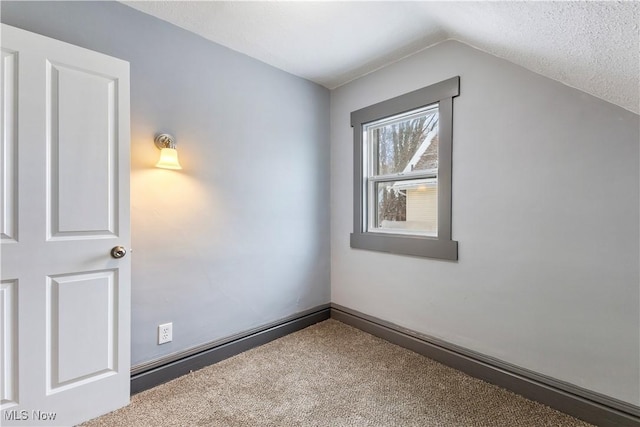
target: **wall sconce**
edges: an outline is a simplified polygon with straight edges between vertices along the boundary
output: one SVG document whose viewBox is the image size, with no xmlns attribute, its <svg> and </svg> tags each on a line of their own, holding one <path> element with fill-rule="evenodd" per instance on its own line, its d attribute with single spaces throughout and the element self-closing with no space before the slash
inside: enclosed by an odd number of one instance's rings
<svg viewBox="0 0 640 427">
<path fill-rule="evenodd" d="M 174 137 L 168 134 L 160 134 L 155 137 L 154 142 L 157 148 L 161 150 L 159 160 L 155 166 L 159 168 L 178 170 L 182 169 L 181 165 L 179 164 L 175 141 Z"/>
</svg>

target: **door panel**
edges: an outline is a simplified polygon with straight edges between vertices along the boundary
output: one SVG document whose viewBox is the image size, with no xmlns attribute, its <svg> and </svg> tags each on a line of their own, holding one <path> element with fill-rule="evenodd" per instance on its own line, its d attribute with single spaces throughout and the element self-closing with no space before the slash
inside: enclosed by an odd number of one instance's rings
<svg viewBox="0 0 640 427">
<path fill-rule="evenodd" d="M 17 149 L 17 97 L 18 91 L 17 68 L 17 52 L 2 49 L 2 54 L 0 90 L 0 133 L 1 137 L 0 144 L 0 165 L 3 169 L 0 173 L 0 216 L 0 237 L 4 242 L 17 240 L 17 161 L 16 157 Z"/>
<path fill-rule="evenodd" d="M 130 246 L 129 197 L 129 65 L 120 60 L 2 24 L 2 167 L 2 240 L 0 245 L 2 283 L 0 304 L 1 336 L 2 411 L 0 421 L 2 425 L 74 425 L 127 404 L 129 400 L 130 368 L 130 255 L 117 260 L 109 256 L 112 246 Z M 55 413 L 55 422 L 33 418 L 39 412 Z"/>
<path fill-rule="evenodd" d="M 118 100 L 116 77 L 99 75 L 87 70 L 82 70 L 59 64 L 49 64 L 49 98 L 47 108 L 49 113 L 50 187 L 51 212 L 50 221 L 51 237 L 92 237 L 96 235 L 116 235 L 117 196 L 116 125 Z"/>
<path fill-rule="evenodd" d="M 2 322 L 0 332 L 0 376 L 2 379 L 0 389 L 0 408 L 3 409 L 16 405 L 17 387 L 17 332 L 18 328 L 17 319 L 17 280 L 3 280 L 0 284 L 0 316 Z"/>
<path fill-rule="evenodd" d="M 49 392 L 55 392 L 99 379 L 117 372 L 115 364 L 117 360 L 117 305 L 115 271 L 108 270 L 99 272 L 77 273 L 49 278 L 47 303 L 49 312 L 48 338 L 50 351 L 47 358 L 50 366 L 48 377 L 50 382 Z"/>
</svg>

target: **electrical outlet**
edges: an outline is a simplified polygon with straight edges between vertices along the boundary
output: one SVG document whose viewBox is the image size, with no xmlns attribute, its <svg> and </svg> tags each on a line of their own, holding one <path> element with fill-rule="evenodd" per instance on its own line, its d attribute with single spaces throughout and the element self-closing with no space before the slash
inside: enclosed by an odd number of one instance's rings
<svg viewBox="0 0 640 427">
<path fill-rule="evenodd" d="M 173 341 L 172 340 L 172 323 L 166 323 L 158 326 L 158 344 L 162 344 Z"/>
</svg>

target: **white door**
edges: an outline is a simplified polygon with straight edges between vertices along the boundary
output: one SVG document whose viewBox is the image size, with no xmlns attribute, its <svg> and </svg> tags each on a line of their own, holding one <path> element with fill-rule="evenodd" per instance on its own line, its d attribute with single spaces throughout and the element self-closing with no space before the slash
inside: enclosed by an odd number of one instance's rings
<svg viewBox="0 0 640 427">
<path fill-rule="evenodd" d="M 130 247 L 129 196 L 129 66 L 127 62 L 2 24 L 1 125 L 0 189 L 1 275 L 0 302 L 0 369 L 1 425 L 73 425 L 125 405 L 129 402 L 130 363 L 130 255 L 115 259 L 109 254 L 114 246 Z"/>
</svg>

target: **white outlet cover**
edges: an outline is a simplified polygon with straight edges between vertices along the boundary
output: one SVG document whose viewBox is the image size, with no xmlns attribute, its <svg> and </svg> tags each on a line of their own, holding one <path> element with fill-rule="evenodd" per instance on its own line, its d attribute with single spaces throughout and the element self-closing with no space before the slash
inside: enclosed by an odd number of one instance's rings
<svg viewBox="0 0 640 427">
<path fill-rule="evenodd" d="M 172 323 L 166 323 L 158 326 L 158 344 L 162 344 L 173 341 L 172 340 Z"/>
</svg>

